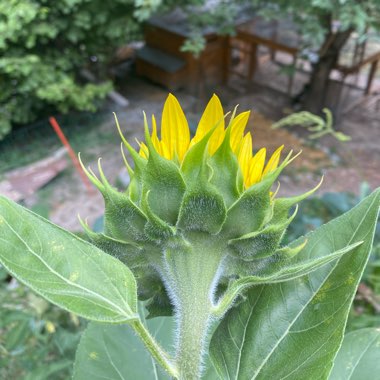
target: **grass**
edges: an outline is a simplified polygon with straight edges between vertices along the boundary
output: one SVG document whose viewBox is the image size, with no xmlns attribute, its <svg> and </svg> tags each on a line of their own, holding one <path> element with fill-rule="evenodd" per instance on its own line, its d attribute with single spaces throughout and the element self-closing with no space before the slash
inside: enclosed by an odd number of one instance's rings
<svg viewBox="0 0 380 380">
<path fill-rule="evenodd" d="M 63 146 L 47 120 L 42 120 L 31 125 L 16 129 L 8 136 L 4 140 L 0 141 L 0 179 L 5 172 L 31 163 L 48 156 Z M 116 141 L 114 130 L 103 127 L 110 114 L 108 110 L 96 114 L 90 113 L 81 113 L 73 114 L 57 117 L 57 120 L 71 145 L 75 151 L 82 150 L 84 146 L 90 149 L 95 146 L 114 140 Z"/>
</svg>

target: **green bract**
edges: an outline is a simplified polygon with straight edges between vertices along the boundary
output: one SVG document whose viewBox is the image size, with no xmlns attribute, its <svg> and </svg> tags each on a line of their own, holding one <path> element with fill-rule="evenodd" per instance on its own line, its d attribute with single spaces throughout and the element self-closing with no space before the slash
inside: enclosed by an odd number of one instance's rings
<svg viewBox="0 0 380 380">
<path fill-rule="evenodd" d="M 245 115 L 233 116 L 228 127 L 221 124 L 217 98 L 213 98 L 203 116 L 194 139 L 190 141 L 186 119 L 173 97 L 169 97 L 163 112 L 162 141 L 157 138 L 155 120 L 151 137 L 146 126 L 146 142 L 138 153 L 125 141 L 134 162 L 134 170 L 127 164 L 131 179 L 128 189 L 122 193 L 109 184 L 99 163 L 99 178 L 90 170 L 85 172 L 103 195 L 105 202 L 104 233 L 95 233 L 82 221 L 93 246 L 6 200 L 0 201 L 0 260 L 11 273 L 54 303 L 97 322 L 126 323 L 135 330 L 150 353 L 172 378 L 187 380 L 200 379 L 203 373 L 207 379 L 281 379 L 328 378 L 334 358 L 342 341 L 347 314 L 359 280 L 369 255 L 378 214 L 380 193 L 374 193 L 353 210 L 305 237 L 283 247 L 281 243 L 287 228 L 296 214 L 296 204 L 314 191 L 291 198 L 278 198 L 271 190 L 280 173 L 292 160 L 291 153 L 278 165 L 282 146 L 265 165 L 265 151 L 261 150 L 253 156 L 250 150 L 250 134 L 243 136 Z M 89 328 L 79 349 L 75 369 L 75 380 L 82 380 L 94 361 L 94 368 L 102 368 L 101 373 L 93 377 L 129 378 L 128 367 L 119 354 L 129 355 L 122 340 L 133 340 L 123 326 L 106 327 L 93 323 Z M 150 318 L 175 315 L 174 356 L 167 353 L 151 335 L 145 325 L 143 312 L 137 311 L 136 297 L 143 301 Z M 215 331 L 211 340 L 210 352 L 215 371 L 203 371 L 211 331 Z M 157 372 L 154 367 L 136 371 L 145 378 Z M 102 365 L 113 358 L 112 367 Z"/>
<path fill-rule="evenodd" d="M 308 262 L 301 267 L 295 257 L 305 244 L 305 240 L 296 247 L 280 247 L 282 238 L 295 213 L 289 217 L 289 210 L 310 193 L 298 197 L 273 199 L 270 190 L 283 168 L 289 163 L 290 157 L 286 158 L 280 167 L 268 175 L 259 183 L 246 190 L 240 185 L 232 199 L 230 190 L 216 187 L 213 174 L 231 164 L 232 152 L 220 158 L 218 164 L 208 156 L 206 141 L 201 141 L 190 150 L 181 167 L 157 154 L 151 146 L 147 161 L 134 153 L 135 171 L 131 172 L 131 185 L 125 193 L 119 192 L 108 183 L 99 164 L 100 180 L 87 171 L 89 177 L 102 193 L 105 201 L 104 233 L 93 233 L 84 222 L 81 222 L 93 243 L 106 252 L 118 258 L 132 270 L 138 282 L 140 300 L 149 300 L 147 306 L 151 317 L 159 315 L 172 315 L 172 305 L 176 307 L 176 300 L 183 297 L 177 292 L 181 286 L 187 287 L 191 281 L 199 282 L 204 281 L 210 307 L 218 309 L 218 299 L 221 289 L 232 288 L 244 280 L 245 284 L 281 280 L 285 273 L 292 273 L 286 279 L 300 276 L 320 265 L 336 258 L 342 252 L 332 254 L 328 253 L 317 261 Z M 236 186 L 241 176 L 239 167 L 235 158 L 234 171 L 229 173 L 231 182 L 228 187 Z M 202 264 L 198 274 L 192 274 L 191 265 L 198 267 Z M 223 149 L 230 150 L 227 140 Z"/>
</svg>

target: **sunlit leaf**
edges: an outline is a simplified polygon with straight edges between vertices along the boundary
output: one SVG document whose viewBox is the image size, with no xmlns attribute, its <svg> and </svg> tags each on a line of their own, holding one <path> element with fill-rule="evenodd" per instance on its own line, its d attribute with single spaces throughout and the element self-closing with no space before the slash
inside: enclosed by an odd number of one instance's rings
<svg viewBox="0 0 380 380">
<path fill-rule="evenodd" d="M 108 255 L 99 249 L 37 215 L 5 198 L 0 197 L 0 263 L 15 277 L 48 300 L 65 309 L 79 315 L 92 320 L 114 323 L 128 322 L 137 318 L 137 303 L 136 282 L 130 270 L 118 260 Z"/>
<path fill-rule="evenodd" d="M 308 235 L 308 245 L 301 251 L 299 260 L 318 257 L 327 251 L 334 252 L 356 242 L 363 241 L 363 243 L 338 259 L 303 277 L 283 283 L 253 287 L 248 291 L 246 301 L 230 311 L 217 329 L 211 341 L 210 351 L 212 360 L 222 379 L 326 379 L 331 369 L 335 355 L 341 344 L 348 313 L 359 281 L 367 261 L 371 248 L 379 210 L 380 190 L 378 190 L 350 211 Z"/>
</svg>

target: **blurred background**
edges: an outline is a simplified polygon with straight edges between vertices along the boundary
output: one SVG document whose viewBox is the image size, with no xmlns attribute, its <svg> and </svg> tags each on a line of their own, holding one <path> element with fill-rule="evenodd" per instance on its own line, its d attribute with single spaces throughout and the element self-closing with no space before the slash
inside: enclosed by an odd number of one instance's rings
<svg viewBox="0 0 380 380">
<path fill-rule="evenodd" d="M 288 233 L 288 240 L 300 236 L 348 210 L 380 183 L 380 0 L 278 0 L 216 1 L 116 0 L 107 2 L 99 0 L 0 0 L 0 194 L 5 195 L 77 234 L 83 234 L 77 218 L 78 213 L 99 231 L 102 227 L 103 202 L 101 196 L 87 182 L 74 159 L 79 151 L 85 165 L 95 168 L 98 157 L 102 157 L 102 166 L 110 181 L 122 191 L 130 182 L 120 152 L 120 142 L 112 112 L 116 113 L 126 138 L 136 147 L 143 136 L 143 110 L 160 120 L 161 109 L 169 91 L 177 96 L 194 131 L 204 108 L 214 92 L 219 96 L 226 112 L 239 105 L 240 111 L 252 110 L 247 128 L 254 135 L 254 151 L 264 146 L 271 152 L 284 143 L 286 153 L 291 149 L 304 152 L 282 175 L 280 195 L 295 195 L 311 189 L 325 176 L 324 183 L 313 198 L 305 201 Z M 19 284 L 0 267 L 0 379 L 69 379 L 76 347 L 85 322 L 50 305 Z M 380 232 L 378 228 L 369 265 L 357 293 L 348 324 L 348 330 L 372 326 L 380 327 Z"/>
</svg>

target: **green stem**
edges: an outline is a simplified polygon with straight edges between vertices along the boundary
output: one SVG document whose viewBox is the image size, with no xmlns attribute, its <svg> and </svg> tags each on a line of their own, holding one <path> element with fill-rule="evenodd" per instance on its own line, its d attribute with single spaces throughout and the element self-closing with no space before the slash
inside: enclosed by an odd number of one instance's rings
<svg viewBox="0 0 380 380">
<path fill-rule="evenodd" d="M 168 354 L 162 349 L 143 324 L 141 320 L 137 320 L 132 323 L 131 326 L 143 342 L 145 346 L 148 350 L 152 356 L 168 373 L 168 374 L 174 378 L 178 378 L 178 372 L 177 368 L 173 364 Z"/>
<path fill-rule="evenodd" d="M 200 379 L 207 336 L 212 322 L 213 297 L 217 283 L 218 270 L 222 260 L 224 250 L 219 241 L 205 234 L 194 232 L 186 236 L 190 244 L 184 248 L 178 247 L 166 250 L 166 261 L 167 267 L 166 272 L 176 313 L 177 325 L 177 334 L 176 361 L 180 380 L 196 380 Z"/>
<path fill-rule="evenodd" d="M 211 320 L 211 308 L 207 301 L 199 298 L 191 302 L 188 299 L 186 306 L 182 309 L 179 321 L 178 322 L 179 340 L 177 348 L 177 363 L 179 374 L 179 378 L 182 380 L 196 380 L 200 378 L 205 347 L 206 339 Z"/>
<path fill-rule="evenodd" d="M 243 292 L 247 288 L 253 286 L 253 283 L 243 279 L 241 280 L 237 280 L 232 284 L 230 286 L 225 292 L 217 304 L 213 306 L 212 310 L 212 314 L 215 319 L 221 319 L 225 313 L 230 309 L 234 302 L 237 296 Z"/>
</svg>

